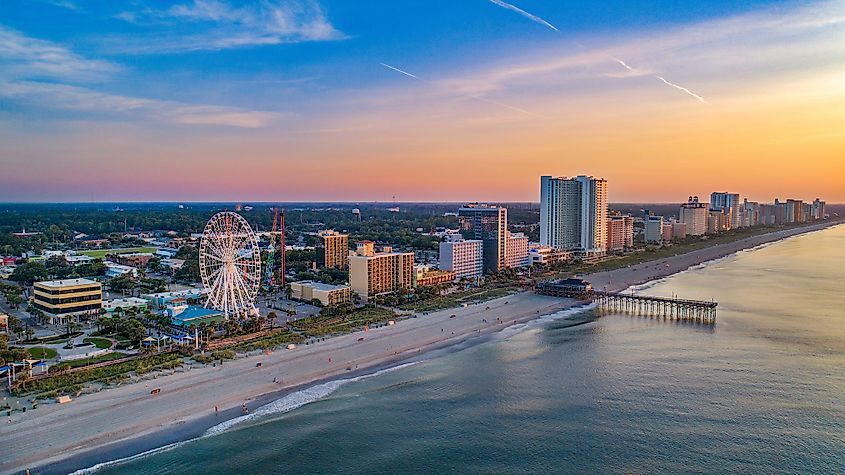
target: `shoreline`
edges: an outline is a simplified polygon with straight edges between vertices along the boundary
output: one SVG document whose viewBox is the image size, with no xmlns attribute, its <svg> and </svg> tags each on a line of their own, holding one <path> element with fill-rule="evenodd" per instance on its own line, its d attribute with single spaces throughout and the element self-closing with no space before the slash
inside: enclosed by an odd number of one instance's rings
<svg viewBox="0 0 845 475">
<path fill-rule="evenodd" d="M 203 435 L 209 428 L 241 416 L 240 404 L 246 400 L 251 408 L 257 408 L 280 398 L 329 381 L 361 377 L 411 361 L 436 357 L 439 351 L 455 351 L 487 341 L 506 329 L 579 306 L 578 302 L 523 292 L 466 307 L 437 311 L 400 321 L 396 325 L 334 337 L 327 341 L 290 351 L 278 349 L 268 355 L 242 357 L 215 368 L 205 367 L 178 372 L 84 396 L 68 405 L 49 404 L 0 428 L 7 454 L 14 453 L 17 458 L 0 460 L 0 473 L 18 473 L 29 467 L 45 473 L 64 473 L 139 454 L 167 445 L 187 441 Z M 843 224 L 838 221 L 758 235 L 628 267 L 586 275 L 596 288 L 620 291 L 658 280 L 731 255 L 785 239 Z M 160 396 L 149 396 L 150 386 L 163 388 Z M 284 387 L 268 381 L 281 373 Z M 237 388 L 226 384 L 228 378 L 238 378 Z M 221 409 L 219 415 L 212 412 L 218 404 Z M 330 353 L 335 359 L 331 364 L 326 359 Z M 264 364 L 260 369 L 253 364 L 260 361 Z"/>
</svg>

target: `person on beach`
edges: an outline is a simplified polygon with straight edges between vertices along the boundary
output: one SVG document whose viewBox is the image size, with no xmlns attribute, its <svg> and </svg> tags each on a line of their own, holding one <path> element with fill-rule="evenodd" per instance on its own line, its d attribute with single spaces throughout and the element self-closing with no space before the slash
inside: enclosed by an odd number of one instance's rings
<svg viewBox="0 0 845 475">
<path fill-rule="evenodd" d="M 214 411 L 215 409 L 215 414 L 218 414 L 219 412 L 218 406 L 216 405 L 215 404 Z"/>
</svg>

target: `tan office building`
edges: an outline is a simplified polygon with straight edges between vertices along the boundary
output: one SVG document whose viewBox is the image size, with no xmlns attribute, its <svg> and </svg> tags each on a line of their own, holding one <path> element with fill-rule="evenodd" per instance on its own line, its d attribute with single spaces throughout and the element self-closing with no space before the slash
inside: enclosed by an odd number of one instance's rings
<svg viewBox="0 0 845 475">
<path fill-rule="evenodd" d="M 65 323 L 67 319 L 74 321 L 81 315 L 97 315 L 102 305 L 102 287 L 100 283 L 89 279 L 69 279 L 52 281 L 38 282 L 34 283 L 32 306 L 46 313 L 50 323 Z"/>
<path fill-rule="evenodd" d="M 351 291 L 349 286 L 343 285 L 332 285 L 323 283 L 308 281 L 294 282 L 290 283 L 292 294 L 292 298 L 306 302 L 310 302 L 315 299 L 319 300 L 323 306 L 332 306 L 351 302 Z"/>
<path fill-rule="evenodd" d="M 357 244 L 357 251 L 348 255 L 349 265 L 349 278 L 352 291 L 358 294 L 362 299 L 366 300 L 375 295 L 391 292 L 401 289 L 410 289 L 413 284 L 414 262 L 414 253 L 408 253 L 392 252 L 391 247 L 384 247 L 381 252 L 375 252 L 375 247 L 373 241 L 362 241 Z"/>
<path fill-rule="evenodd" d="M 349 247 L 348 249 L 349 237 L 347 234 L 341 234 L 331 230 L 319 231 L 319 240 L 317 244 L 316 257 L 318 267 L 344 269 L 348 268 Z"/>
</svg>

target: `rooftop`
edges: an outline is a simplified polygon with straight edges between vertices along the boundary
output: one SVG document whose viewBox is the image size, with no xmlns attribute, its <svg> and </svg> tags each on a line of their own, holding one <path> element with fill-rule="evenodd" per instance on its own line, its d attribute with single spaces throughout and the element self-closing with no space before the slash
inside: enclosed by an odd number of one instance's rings
<svg viewBox="0 0 845 475">
<path fill-rule="evenodd" d="M 35 284 L 43 287 L 48 287 L 57 288 L 73 286 L 85 285 L 89 285 L 100 284 L 97 282 L 89 279 L 81 278 L 76 279 L 70 279 L 47 281 L 39 282 Z"/>
<path fill-rule="evenodd" d="M 325 291 L 340 290 L 349 287 L 346 285 L 335 285 L 318 282 L 310 281 L 303 281 L 301 282 L 296 282 L 297 284 L 306 285 L 314 289 L 319 290 Z"/>
<path fill-rule="evenodd" d="M 183 311 L 171 317 L 173 324 L 180 326 L 188 326 L 192 324 L 198 325 L 203 322 L 207 323 L 225 321 L 225 317 L 223 313 L 218 310 L 202 308 L 202 307 L 189 306 Z"/>
</svg>

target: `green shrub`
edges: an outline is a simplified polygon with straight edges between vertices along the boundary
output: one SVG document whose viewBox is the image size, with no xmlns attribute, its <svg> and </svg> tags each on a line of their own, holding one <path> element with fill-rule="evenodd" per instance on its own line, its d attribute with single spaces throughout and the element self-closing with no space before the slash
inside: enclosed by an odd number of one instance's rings
<svg viewBox="0 0 845 475">
<path fill-rule="evenodd" d="M 192 356 L 193 360 L 199 363 L 206 364 L 211 362 L 215 359 L 208 355 L 204 354 L 197 354 Z"/>
<path fill-rule="evenodd" d="M 235 352 L 232 350 L 218 350 L 211 353 L 214 360 L 231 359 L 235 358 Z"/>
</svg>

